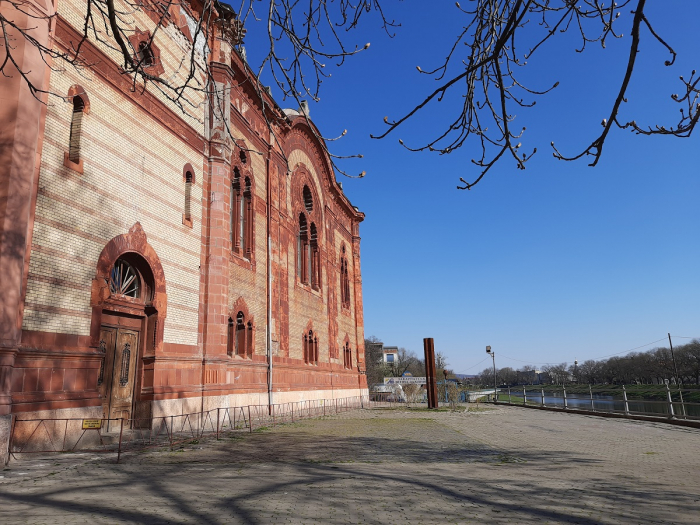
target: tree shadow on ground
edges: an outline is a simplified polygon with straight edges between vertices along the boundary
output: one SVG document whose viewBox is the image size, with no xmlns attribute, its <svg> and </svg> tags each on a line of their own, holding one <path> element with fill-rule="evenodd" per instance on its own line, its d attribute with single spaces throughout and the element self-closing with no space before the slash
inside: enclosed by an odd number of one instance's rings
<svg viewBox="0 0 700 525">
<path fill-rule="evenodd" d="M 29 484 L 5 485 L 0 497 L 0 521 L 7 523 L 23 520 L 51 519 L 55 524 L 82 516 L 98 521 L 126 521 L 134 523 L 219 523 L 232 520 L 239 523 L 299 522 L 351 522 L 384 523 L 388 521 L 446 522 L 546 521 L 584 523 L 614 523 L 626 521 L 665 522 L 667 502 L 673 502 L 674 518 L 694 515 L 698 506 L 689 493 L 673 490 L 634 476 L 607 476 L 596 470 L 600 461 L 566 451 L 527 452 L 501 449 L 470 441 L 457 432 L 441 426 L 416 425 L 407 438 L 386 437 L 395 430 L 381 423 L 362 432 L 376 435 L 338 436 L 344 425 L 317 425 L 310 429 L 302 425 L 275 433 L 257 433 L 209 444 L 199 450 L 129 455 L 124 464 L 88 464 Z M 563 474 L 567 469 L 579 469 L 578 478 Z"/>
</svg>

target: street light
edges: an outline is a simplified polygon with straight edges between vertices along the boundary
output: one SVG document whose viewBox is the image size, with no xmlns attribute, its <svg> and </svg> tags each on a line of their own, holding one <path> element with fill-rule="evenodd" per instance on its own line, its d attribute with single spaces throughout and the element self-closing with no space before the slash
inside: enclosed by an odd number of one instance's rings
<svg viewBox="0 0 700 525">
<path fill-rule="evenodd" d="M 492 351 L 491 346 L 486 346 L 486 353 L 491 355 L 493 361 L 494 381 L 494 402 L 497 402 L 497 396 L 496 391 L 497 393 L 496 382 L 496 378 L 495 357 L 495 352 Z"/>
</svg>

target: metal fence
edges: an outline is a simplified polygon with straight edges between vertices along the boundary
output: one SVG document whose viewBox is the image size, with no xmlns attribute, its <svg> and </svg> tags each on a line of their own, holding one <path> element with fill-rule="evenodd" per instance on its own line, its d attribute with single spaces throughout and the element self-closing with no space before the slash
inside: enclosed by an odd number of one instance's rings
<svg viewBox="0 0 700 525">
<path fill-rule="evenodd" d="M 666 400 L 642 399 L 628 398 L 626 389 L 623 385 L 619 396 L 595 394 L 590 387 L 587 395 L 567 393 L 565 386 L 557 387 L 550 386 L 543 387 L 508 387 L 500 388 L 494 397 L 494 390 L 487 391 L 442 391 L 439 396 L 441 406 L 464 407 L 466 403 L 482 400 L 487 402 L 507 405 L 552 408 L 594 414 L 613 414 L 625 416 L 693 421 L 700 422 L 700 403 L 681 400 L 677 391 L 666 388 Z M 418 399 L 408 403 L 405 398 L 395 393 L 371 393 L 369 398 L 385 407 L 427 406 L 424 399 Z"/>
<path fill-rule="evenodd" d="M 684 401 L 678 398 L 674 400 L 670 389 L 667 384 L 665 400 L 629 398 L 625 386 L 622 387 L 621 397 L 596 394 L 589 387 L 589 394 L 567 394 L 566 387 L 528 389 L 524 387 L 520 388 L 507 387 L 507 396 L 505 395 L 506 389 L 501 389 L 495 396 L 491 395 L 487 396 L 487 401 L 495 401 L 500 404 L 534 406 L 565 409 L 573 409 L 586 412 L 619 414 L 631 416 L 641 416 L 700 421 L 700 403 Z"/>
<path fill-rule="evenodd" d="M 29 419 L 15 418 L 13 422 L 10 445 L 10 456 L 16 459 L 18 454 L 86 452 L 116 454 L 118 462 L 123 453 L 152 448 L 174 447 L 185 444 L 197 444 L 202 438 L 213 437 L 217 439 L 229 433 L 245 431 L 249 432 L 301 420 L 332 415 L 359 408 L 370 408 L 386 404 L 381 401 L 371 401 L 368 396 L 356 396 L 348 398 L 311 400 L 268 405 L 250 405 L 238 407 L 224 407 L 193 413 L 145 418 L 122 419 L 40 418 Z"/>
</svg>

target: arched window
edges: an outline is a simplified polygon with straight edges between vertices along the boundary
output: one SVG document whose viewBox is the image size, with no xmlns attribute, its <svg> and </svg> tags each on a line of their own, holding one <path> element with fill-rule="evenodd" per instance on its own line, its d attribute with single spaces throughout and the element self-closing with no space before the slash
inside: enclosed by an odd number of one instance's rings
<svg viewBox="0 0 700 525">
<path fill-rule="evenodd" d="M 306 217 L 302 212 L 299 216 L 299 228 L 297 241 L 297 273 L 301 283 L 308 284 L 309 277 L 310 248 L 307 222 Z"/>
<path fill-rule="evenodd" d="M 233 356 L 234 350 L 234 339 L 235 341 L 234 322 L 230 316 L 228 319 L 227 340 L 227 354 L 229 357 Z"/>
<path fill-rule="evenodd" d="M 318 290 L 320 287 L 320 259 L 318 243 L 318 236 L 315 224 L 312 221 L 310 228 L 311 238 L 308 253 L 311 285 L 314 289 Z"/>
<path fill-rule="evenodd" d="M 234 168 L 234 176 L 232 186 L 231 213 L 231 237 L 233 250 L 246 258 L 250 258 L 253 244 L 252 240 L 253 234 L 252 183 L 249 177 L 241 178 L 238 168 Z"/>
<path fill-rule="evenodd" d="M 251 183 L 250 178 L 246 177 L 244 184 L 244 189 L 240 214 L 241 218 L 240 234 L 242 239 L 241 246 L 241 252 L 246 258 L 250 257 L 252 246 L 252 200 Z"/>
<path fill-rule="evenodd" d="M 247 352 L 246 356 L 251 359 L 253 355 L 253 326 L 252 321 L 248 321 L 246 328 L 246 346 Z"/>
<path fill-rule="evenodd" d="M 235 345 L 236 355 L 242 357 L 246 357 L 247 353 L 247 342 L 245 322 L 245 318 L 243 312 L 238 312 L 236 317 L 235 332 Z"/>
<path fill-rule="evenodd" d="M 188 170 L 185 175 L 185 200 L 184 205 L 183 224 L 192 228 L 191 203 L 191 196 L 192 186 L 194 182 L 194 178 L 193 174 Z"/>
<path fill-rule="evenodd" d="M 69 145 L 68 159 L 72 162 L 77 164 L 80 160 L 82 121 L 84 113 L 85 103 L 81 97 L 77 95 L 73 97 L 73 109 L 70 132 Z"/>
<path fill-rule="evenodd" d="M 120 295 L 133 298 L 139 298 L 141 289 L 141 281 L 136 269 L 124 259 L 120 258 L 116 262 L 110 273 L 109 287 L 111 295 Z"/>
<path fill-rule="evenodd" d="M 350 289 L 349 278 L 348 263 L 345 246 L 343 244 L 341 251 L 340 283 L 341 303 L 341 307 L 349 309 L 350 307 Z"/>
<path fill-rule="evenodd" d="M 254 324 L 253 319 L 247 312 L 247 308 L 241 299 L 234 304 L 233 311 L 237 313 L 228 316 L 227 353 L 230 356 L 234 356 L 252 359 L 254 352 Z"/>
<path fill-rule="evenodd" d="M 305 185 L 303 188 L 302 194 L 304 202 L 304 206 L 307 212 L 311 213 L 313 210 L 313 199 L 312 194 L 308 186 Z"/>
<path fill-rule="evenodd" d="M 303 345 L 304 363 L 311 364 L 318 365 L 318 338 L 310 328 L 303 336 Z"/>
<path fill-rule="evenodd" d="M 344 345 L 344 367 L 347 368 L 352 368 L 352 352 L 348 341 Z"/>
<path fill-rule="evenodd" d="M 147 303 L 151 300 L 153 291 L 152 287 L 153 277 L 150 268 L 145 264 L 141 257 L 133 253 L 125 253 L 116 260 L 109 273 L 108 284 L 110 293 L 114 298 L 136 300 L 141 303 Z"/>
</svg>

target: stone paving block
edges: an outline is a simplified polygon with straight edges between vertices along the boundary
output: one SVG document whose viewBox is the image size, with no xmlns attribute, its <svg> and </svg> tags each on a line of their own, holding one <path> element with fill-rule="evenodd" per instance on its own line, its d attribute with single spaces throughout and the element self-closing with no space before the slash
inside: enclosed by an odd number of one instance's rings
<svg viewBox="0 0 700 525">
<path fill-rule="evenodd" d="M 700 523 L 700 430 L 652 423 L 610 419 L 498 406 L 480 411 L 358 410 L 331 417 L 285 425 L 259 432 L 227 434 L 220 440 L 208 439 L 176 449 L 127 454 L 118 465 L 110 456 L 54 456 L 11 462 L 0 481 L 0 523 L 212 523 L 583 523 Z"/>
</svg>

